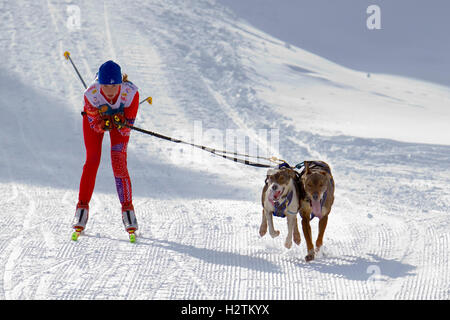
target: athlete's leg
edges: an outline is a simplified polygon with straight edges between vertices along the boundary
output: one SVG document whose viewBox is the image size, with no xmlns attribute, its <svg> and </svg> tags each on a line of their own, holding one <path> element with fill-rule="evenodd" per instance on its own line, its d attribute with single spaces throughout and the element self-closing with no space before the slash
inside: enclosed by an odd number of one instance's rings
<svg viewBox="0 0 450 320">
<path fill-rule="evenodd" d="M 83 129 L 84 141 L 86 149 L 86 160 L 84 165 L 82 174 L 80 182 L 79 195 L 79 204 L 88 205 L 91 199 L 92 195 L 95 185 L 96 177 L 101 158 L 102 141 L 103 139 L 104 133 L 98 133 L 93 130 L 89 125 L 87 117 L 83 117 Z"/>
<path fill-rule="evenodd" d="M 111 148 L 111 156 L 112 166 L 116 184 L 116 187 L 119 199 L 122 206 L 128 206 L 132 205 L 132 189 L 131 182 L 128 171 L 127 166 L 127 147 L 129 139 L 129 136 L 122 136 L 118 130 L 110 130 Z"/>
</svg>

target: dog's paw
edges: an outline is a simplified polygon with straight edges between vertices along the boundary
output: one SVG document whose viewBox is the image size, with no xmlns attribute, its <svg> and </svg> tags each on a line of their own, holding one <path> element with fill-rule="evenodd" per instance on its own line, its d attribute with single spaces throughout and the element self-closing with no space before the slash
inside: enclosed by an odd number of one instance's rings
<svg viewBox="0 0 450 320">
<path fill-rule="evenodd" d="M 284 245 L 285 245 L 286 248 L 289 249 L 292 247 L 292 241 L 286 240 Z"/>
<path fill-rule="evenodd" d="M 261 227 L 259 231 L 259 234 L 262 238 L 267 232 L 267 228 L 265 228 Z"/>
<path fill-rule="evenodd" d="M 305 256 L 306 263 L 307 262 L 311 262 L 310 261 L 314 260 L 314 254 L 309 254 Z"/>
<path fill-rule="evenodd" d="M 295 244 L 300 245 L 301 241 L 300 235 L 296 236 L 295 233 L 293 239 L 294 237 L 294 243 L 297 243 Z"/>
<path fill-rule="evenodd" d="M 305 257 L 306 262 L 310 262 L 310 261 L 314 260 L 315 256 L 314 250 L 310 250 L 306 256 Z"/>
<path fill-rule="evenodd" d="M 280 231 L 277 230 L 270 233 L 270 234 L 272 238 L 278 237 L 280 235 Z"/>
</svg>

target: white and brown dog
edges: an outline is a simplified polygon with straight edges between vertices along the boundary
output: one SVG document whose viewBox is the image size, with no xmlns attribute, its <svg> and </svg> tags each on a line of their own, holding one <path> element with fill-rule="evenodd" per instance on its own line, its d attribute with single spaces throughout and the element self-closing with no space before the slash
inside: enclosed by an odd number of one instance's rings
<svg viewBox="0 0 450 320">
<path fill-rule="evenodd" d="M 269 169 L 262 194 L 262 204 L 263 208 L 262 215 L 262 222 L 259 231 L 261 237 L 265 235 L 267 231 L 267 227 L 269 227 L 269 233 L 273 239 L 281 233 L 275 229 L 273 223 L 273 216 L 287 217 L 288 233 L 285 242 L 285 247 L 289 249 L 292 245 L 292 238 L 298 246 L 301 240 L 297 222 L 297 214 L 299 210 L 299 185 L 295 182 L 297 178 L 297 173 L 291 168 L 283 167 L 279 169 Z"/>
</svg>

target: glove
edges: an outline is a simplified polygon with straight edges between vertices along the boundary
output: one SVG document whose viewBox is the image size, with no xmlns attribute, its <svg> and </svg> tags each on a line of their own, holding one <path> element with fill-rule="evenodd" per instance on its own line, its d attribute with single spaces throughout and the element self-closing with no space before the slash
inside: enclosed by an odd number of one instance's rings
<svg viewBox="0 0 450 320">
<path fill-rule="evenodd" d="M 95 131 L 99 133 L 103 133 L 112 129 L 113 127 L 113 123 L 112 116 L 108 115 L 102 115 L 92 126 Z"/>
<path fill-rule="evenodd" d="M 119 130 L 123 128 L 128 124 L 126 119 L 123 113 L 117 113 L 113 115 L 112 118 L 115 129 L 116 128 Z"/>
</svg>

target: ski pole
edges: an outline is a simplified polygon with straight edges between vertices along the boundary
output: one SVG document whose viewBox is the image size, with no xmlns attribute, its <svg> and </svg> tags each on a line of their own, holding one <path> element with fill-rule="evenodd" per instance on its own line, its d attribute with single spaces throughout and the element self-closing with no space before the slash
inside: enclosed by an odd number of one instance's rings
<svg viewBox="0 0 450 320">
<path fill-rule="evenodd" d="M 82 83 L 86 90 L 87 88 L 87 87 L 84 81 L 75 65 L 72 60 L 70 56 L 70 52 L 66 51 L 65 53 L 64 51 L 64 58 L 65 56 L 66 60 L 68 60 L 70 61 L 78 76 Z"/>
<path fill-rule="evenodd" d="M 146 101 L 150 104 L 152 104 L 152 97 L 150 96 L 139 102 L 139 104 L 145 103 L 144 102 Z"/>
</svg>

